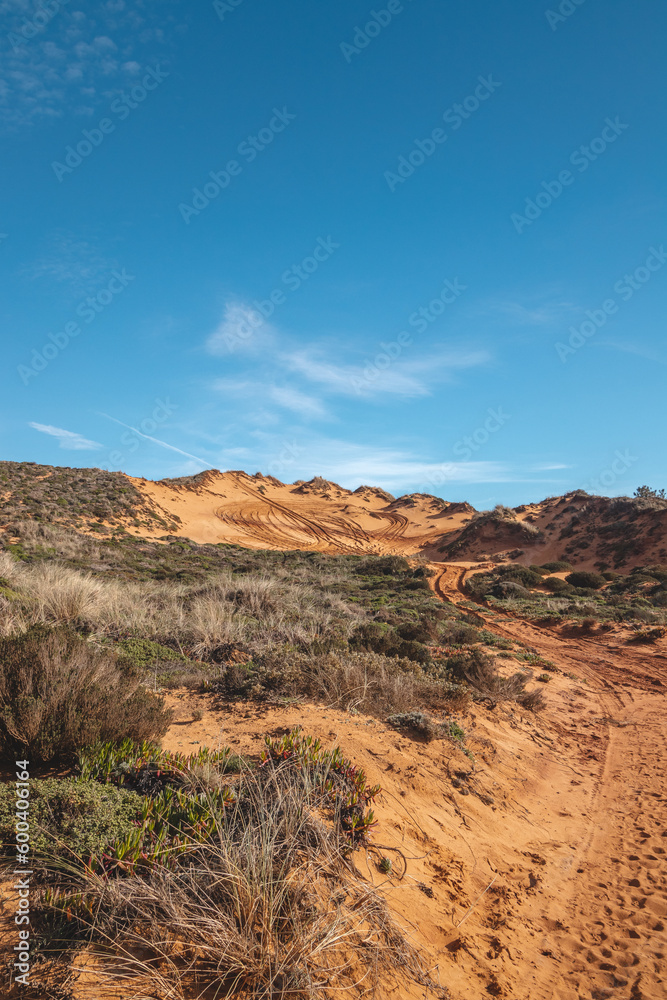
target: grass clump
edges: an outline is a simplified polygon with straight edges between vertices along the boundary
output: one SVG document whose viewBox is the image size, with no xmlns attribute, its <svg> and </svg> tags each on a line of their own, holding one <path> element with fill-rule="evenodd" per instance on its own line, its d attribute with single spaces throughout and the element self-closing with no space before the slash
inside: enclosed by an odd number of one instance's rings
<svg viewBox="0 0 667 1000">
<path fill-rule="evenodd" d="M 165 1000 L 182 996 L 324 998 L 333 989 L 373 989 L 390 977 L 417 983 L 445 996 L 430 980 L 416 953 L 392 922 L 383 900 L 351 863 L 355 848 L 366 841 L 374 821 L 368 805 L 380 791 L 336 749 L 328 751 L 296 730 L 279 740 L 268 740 L 259 764 L 243 768 L 231 781 L 224 802 L 202 782 L 195 794 L 169 789 L 145 800 L 146 830 L 152 837 L 161 830 L 163 850 L 129 855 L 101 871 L 89 866 L 61 877 L 34 902 L 35 917 L 42 933 L 50 933 L 52 944 L 92 950 L 97 955 L 91 988 L 100 992 L 113 983 L 120 965 L 127 993 Z M 136 765 L 131 753 L 126 764 Z"/>
<path fill-rule="evenodd" d="M 103 740 L 115 741 L 127 737 L 137 741 L 163 736 L 171 720 L 171 712 L 164 708 L 163 699 L 140 685 L 135 675 L 112 653 L 98 649 L 67 628 L 51 629 L 36 627 L 21 635 L 0 640 L 0 754 L 6 758 L 26 757 L 34 761 L 47 762 L 74 756 L 81 747 Z"/>
</svg>

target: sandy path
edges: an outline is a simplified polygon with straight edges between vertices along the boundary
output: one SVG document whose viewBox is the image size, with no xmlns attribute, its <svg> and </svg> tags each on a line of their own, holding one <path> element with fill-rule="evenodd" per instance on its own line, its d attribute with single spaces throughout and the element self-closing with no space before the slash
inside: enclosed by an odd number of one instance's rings
<svg viewBox="0 0 667 1000">
<path fill-rule="evenodd" d="M 561 734 L 556 747 L 560 768 L 572 771 L 571 787 L 588 787 L 588 807 L 575 817 L 571 838 L 576 846 L 573 854 L 563 853 L 553 845 L 541 881 L 539 894 L 522 907 L 522 919 L 531 928 L 532 946 L 524 952 L 522 984 L 514 983 L 511 995 L 532 1000 L 576 1000 L 580 997 L 632 999 L 667 997 L 667 782 L 667 719 L 665 715 L 666 654 L 653 648 L 620 647 L 616 635 L 574 639 L 506 615 L 492 615 L 481 606 L 479 612 L 491 630 L 530 645 L 535 651 L 586 681 L 587 692 L 573 692 L 570 712 L 561 712 L 554 721 Z M 441 599 L 460 602 L 467 566 L 439 566 L 432 586 Z M 572 809 L 557 782 L 538 805 L 545 831 Z"/>
</svg>

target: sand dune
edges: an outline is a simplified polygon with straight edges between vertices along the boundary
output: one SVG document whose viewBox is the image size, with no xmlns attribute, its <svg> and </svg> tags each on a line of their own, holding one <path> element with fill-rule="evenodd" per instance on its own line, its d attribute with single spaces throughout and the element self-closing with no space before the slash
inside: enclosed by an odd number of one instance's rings
<svg viewBox="0 0 667 1000">
<path fill-rule="evenodd" d="M 378 552 L 415 553 L 442 537 L 445 532 L 458 532 L 474 510 L 466 504 L 448 504 L 435 497 L 418 494 L 395 499 L 383 490 L 364 486 L 352 491 L 318 478 L 307 483 L 283 484 L 272 477 L 250 476 L 245 473 L 210 471 L 191 479 L 156 482 L 140 479 L 131 481 L 151 503 L 170 516 L 177 515 L 182 525 L 174 532 L 200 543 L 233 543 L 252 548 L 312 549 L 327 552 Z M 140 532 L 155 535 L 155 528 Z"/>
<path fill-rule="evenodd" d="M 583 568 L 630 568 L 636 565 L 667 562 L 667 501 L 593 497 L 579 491 L 512 509 L 503 507 L 480 513 L 466 503 L 451 503 L 428 494 L 411 494 L 395 499 L 383 490 L 363 485 L 353 492 L 318 477 L 306 483 L 284 484 L 273 477 L 211 470 L 194 477 L 156 482 L 140 479 L 131 480 L 149 506 L 165 518 L 180 517 L 180 525 L 174 532 L 198 542 L 227 542 L 253 548 L 301 548 L 328 552 L 421 553 L 433 559 L 465 560 L 508 559 L 527 564 L 564 558 Z M 161 531 L 154 525 L 136 532 L 156 537 Z"/>
</svg>

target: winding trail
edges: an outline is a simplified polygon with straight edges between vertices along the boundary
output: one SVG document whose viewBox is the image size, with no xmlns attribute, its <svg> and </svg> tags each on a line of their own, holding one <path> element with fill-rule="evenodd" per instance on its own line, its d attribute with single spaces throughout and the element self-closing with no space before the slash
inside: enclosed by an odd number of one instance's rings
<svg viewBox="0 0 667 1000">
<path fill-rule="evenodd" d="M 499 972 L 498 994 L 529 1000 L 605 1000 L 656 1000 L 667 997 L 667 719 L 665 701 L 667 686 L 667 656 L 661 647 L 620 644 L 618 635 L 603 633 L 582 635 L 580 629 L 567 632 L 534 624 L 480 605 L 477 612 L 490 630 L 524 644 L 583 682 L 582 688 L 561 699 L 547 698 L 551 738 L 544 745 L 544 779 L 536 787 L 535 813 L 543 829 L 544 857 L 535 892 L 523 900 L 518 917 L 529 929 L 530 950 L 524 948 L 520 963 L 505 962 L 506 987 Z M 468 599 L 463 582 L 470 566 L 433 564 L 432 587 L 442 601 L 457 603 Z M 568 843 L 559 843 L 550 831 L 559 818 L 569 820 Z M 512 954 L 512 935 L 498 931 L 499 943 Z M 569 790 L 555 774 L 571 773 Z M 578 804 L 573 812 L 569 799 Z"/>
</svg>

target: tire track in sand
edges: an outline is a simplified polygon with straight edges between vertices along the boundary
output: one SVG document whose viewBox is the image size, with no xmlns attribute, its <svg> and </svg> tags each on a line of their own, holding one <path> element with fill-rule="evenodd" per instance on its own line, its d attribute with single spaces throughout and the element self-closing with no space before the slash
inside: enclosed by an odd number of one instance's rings
<svg viewBox="0 0 667 1000">
<path fill-rule="evenodd" d="M 505 964 L 497 994 L 528 1000 L 661 1000 L 667 996 L 667 721 L 665 711 L 665 655 L 615 645 L 608 636 L 580 639 L 531 624 L 517 617 L 478 605 L 478 612 L 490 630 L 527 645 L 562 669 L 585 679 L 587 690 L 576 689 L 565 712 L 550 720 L 556 732 L 551 763 L 564 767 L 592 782 L 588 808 L 572 818 L 577 827 L 569 855 L 561 851 L 560 864 L 546 866 L 534 892 L 523 901 L 520 919 L 529 929 L 530 950 L 524 949 L 520 964 Z M 467 567 L 435 564 L 436 574 L 431 583 L 439 599 L 456 604 L 468 598 L 463 587 Z M 568 816 L 567 801 L 555 787 L 550 793 L 548 783 L 541 786 L 542 801 L 537 804 L 546 827 L 549 817 Z M 554 851 L 554 842 L 545 841 L 544 854 Z M 507 947 L 514 947 L 511 935 L 506 935 Z M 583 783 L 572 777 L 571 785 Z"/>
</svg>

